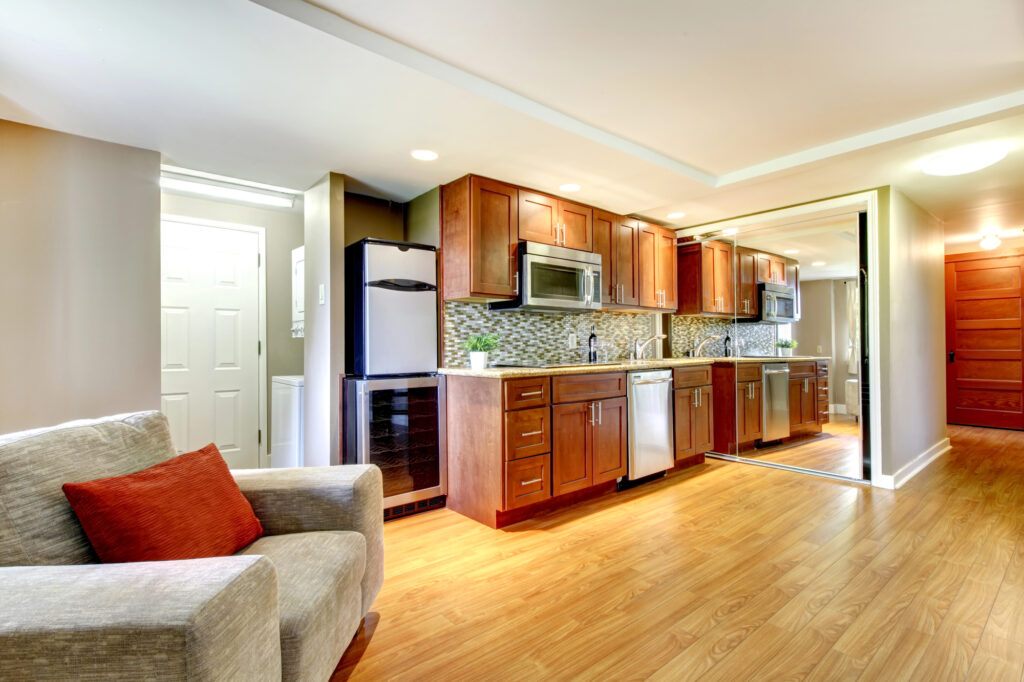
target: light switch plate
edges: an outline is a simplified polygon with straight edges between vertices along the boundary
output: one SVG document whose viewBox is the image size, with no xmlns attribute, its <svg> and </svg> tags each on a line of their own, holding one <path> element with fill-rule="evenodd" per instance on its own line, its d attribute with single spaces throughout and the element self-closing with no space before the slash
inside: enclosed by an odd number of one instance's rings
<svg viewBox="0 0 1024 682">
<path fill-rule="evenodd" d="M 823 347 L 820 345 L 817 346 L 817 350 L 816 352 L 820 354 L 821 353 L 823 352 Z"/>
<path fill-rule="evenodd" d="M 567 338 L 567 348 L 572 349 L 576 348 L 578 344 L 575 332 L 569 331 Z"/>
<path fill-rule="evenodd" d="M 322 283 L 318 285 L 318 301 L 320 305 L 324 305 L 326 300 L 325 289 L 325 285 Z"/>
</svg>

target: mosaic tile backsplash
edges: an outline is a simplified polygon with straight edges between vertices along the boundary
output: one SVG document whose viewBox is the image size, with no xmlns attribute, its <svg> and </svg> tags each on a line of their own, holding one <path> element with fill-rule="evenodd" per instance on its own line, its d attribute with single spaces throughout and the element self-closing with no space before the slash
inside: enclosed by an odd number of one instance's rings
<svg viewBox="0 0 1024 682">
<path fill-rule="evenodd" d="M 444 305 L 444 366 L 449 367 L 469 366 L 469 358 L 461 343 L 472 334 L 493 333 L 501 337 L 499 349 L 490 353 L 489 363 L 535 362 L 540 363 L 563 363 L 584 361 L 586 357 L 586 344 L 593 324 L 599 343 L 599 362 L 628 358 L 630 341 L 638 337 L 646 338 L 652 335 L 656 324 L 656 315 L 651 313 L 604 312 L 600 311 L 580 313 L 545 313 L 514 311 L 489 311 L 485 304 L 447 301 Z M 570 348 L 570 336 L 574 341 Z"/>
<path fill-rule="evenodd" d="M 762 355 L 775 355 L 776 325 L 770 324 L 745 323 L 741 324 L 719 319 L 695 316 L 684 316 L 672 315 L 671 333 L 672 353 L 673 357 L 684 357 L 686 352 L 694 347 L 694 343 L 710 335 L 719 335 L 721 339 L 710 342 L 705 348 L 704 356 L 720 356 L 724 354 L 724 339 L 726 335 L 730 336 L 735 354 Z"/>
<path fill-rule="evenodd" d="M 449 367 L 463 367 L 469 364 L 468 354 L 462 347 L 463 341 L 472 334 L 493 333 L 501 337 L 499 349 L 490 353 L 490 363 L 563 363 L 584 361 L 586 357 L 586 343 L 593 325 L 599 341 L 599 361 L 608 361 L 629 358 L 629 344 L 633 339 L 650 337 L 655 331 L 659 314 L 623 312 L 545 313 L 514 311 L 489 311 L 485 304 L 448 301 L 444 305 L 444 366 Z M 736 341 L 741 342 L 743 351 L 749 354 L 774 355 L 775 325 L 737 324 L 711 318 L 672 315 L 670 331 L 673 357 L 683 357 L 693 344 L 709 335 L 720 335 L 724 339 L 711 342 L 706 348 L 705 355 L 723 355 L 725 334 L 731 336 L 736 350 L 741 350 Z M 647 350 L 647 357 L 654 357 L 653 350 Z"/>
</svg>

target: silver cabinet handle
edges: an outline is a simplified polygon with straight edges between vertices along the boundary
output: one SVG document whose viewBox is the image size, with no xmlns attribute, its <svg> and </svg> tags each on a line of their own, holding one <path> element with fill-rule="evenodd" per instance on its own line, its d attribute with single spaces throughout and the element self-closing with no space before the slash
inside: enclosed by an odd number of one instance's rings
<svg viewBox="0 0 1024 682">
<path fill-rule="evenodd" d="M 518 297 L 519 293 L 519 273 L 517 272 L 515 273 L 514 274 L 514 283 L 515 281 L 514 288 L 515 293 Z"/>
<path fill-rule="evenodd" d="M 588 421 L 591 425 L 595 425 L 595 404 L 591 402 L 588 406 L 590 413 L 590 417 Z"/>
<path fill-rule="evenodd" d="M 809 381 L 808 379 L 804 379 L 804 383 L 803 390 L 805 393 L 809 391 Z"/>
<path fill-rule="evenodd" d="M 518 395 L 522 397 L 538 395 L 538 396 L 543 394 L 543 390 L 536 390 L 538 391 L 533 391 L 523 392 Z"/>
<path fill-rule="evenodd" d="M 539 435 L 543 433 L 543 430 L 538 430 L 536 431 L 526 432 L 520 433 L 521 437 L 525 437 L 530 436 Z"/>
<path fill-rule="evenodd" d="M 701 388 L 694 388 L 694 394 L 695 400 L 694 405 L 697 407 L 701 406 L 702 402 L 702 393 Z"/>
<path fill-rule="evenodd" d="M 544 482 L 542 478 L 536 478 L 534 479 L 526 480 L 520 482 L 520 485 L 524 486 L 536 483 Z"/>
<path fill-rule="evenodd" d="M 597 421 L 598 425 L 602 425 L 603 409 L 603 403 L 598 401 L 597 406 L 598 410 L 597 417 Z"/>
</svg>

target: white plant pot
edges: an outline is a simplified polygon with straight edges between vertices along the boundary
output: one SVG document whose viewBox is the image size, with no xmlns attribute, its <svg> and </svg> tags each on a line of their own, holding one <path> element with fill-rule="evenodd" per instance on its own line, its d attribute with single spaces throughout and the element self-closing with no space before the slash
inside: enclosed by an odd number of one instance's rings
<svg viewBox="0 0 1024 682">
<path fill-rule="evenodd" d="M 488 352 L 469 352 L 470 360 L 470 365 L 472 370 L 482 370 L 486 369 L 487 365 Z"/>
<path fill-rule="evenodd" d="M 782 357 L 792 357 L 793 353 L 793 348 L 778 348 L 779 356 Z"/>
</svg>

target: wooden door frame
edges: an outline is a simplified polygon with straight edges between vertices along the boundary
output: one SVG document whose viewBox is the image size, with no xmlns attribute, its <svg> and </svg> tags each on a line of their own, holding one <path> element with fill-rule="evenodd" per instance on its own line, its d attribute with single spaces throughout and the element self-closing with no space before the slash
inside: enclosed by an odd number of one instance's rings
<svg viewBox="0 0 1024 682">
<path fill-rule="evenodd" d="M 869 368 L 869 449 L 871 460 L 871 485 L 891 489 L 895 487 L 893 477 L 884 475 L 881 468 L 883 450 L 881 437 L 882 409 L 885 396 L 880 392 L 881 381 L 880 374 L 882 361 L 879 323 L 881 319 L 879 251 L 879 223 L 878 190 L 866 191 L 780 209 L 771 210 L 677 230 L 677 237 L 691 236 L 729 228 L 742 228 L 765 223 L 795 219 L 811 214 L 828 213 L 840 214 L 862 212 L 867 213 L 868 315 L 871 324 L 867 325 Z M 822 472 L 822 476 L 833 478 L 847 479 Z"/>
<path fill-rule="evenodd" d="M 165 223 L 175 223 L 199 227 L 226 229 L 256 234 L 258 242 L 259 263 L 257 268 L 258 286 L 258 338 L 262 351 L 258 356 L 258 428 L 263 437 L 258 440 L 258 468 L 268 468 L 270 464 L 267 450 L 269 441 L 268 422 L 268 413 L 267 360 L 268 352 L 266 324 L 267 312 L 266 277 L 266 231 L 264 227 L 171 214 L 160 213 L 161 234 Z"/>
</svg>

